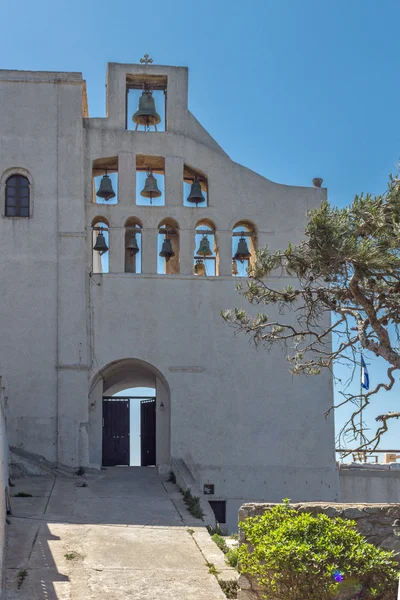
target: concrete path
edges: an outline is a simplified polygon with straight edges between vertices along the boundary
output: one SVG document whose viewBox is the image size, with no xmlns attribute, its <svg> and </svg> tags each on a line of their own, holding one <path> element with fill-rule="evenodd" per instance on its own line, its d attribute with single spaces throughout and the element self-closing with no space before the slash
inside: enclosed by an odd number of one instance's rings
<svg viewBox="0 0 400 600">
<path fill-rule="evenodd" d="M 19 479 L 11 490 L 13 516 L 9 517 L 4 600 L 164 600 L 220 600 L 225 598 L 215 577 L 208 573 L 207 556 L 198 540 L 204 539 L 205 548 L 210 543 L 210 539 L 200 521 L 193 519 L 185 509 L 177 488 L 158 475 L 154 468 L 109 468 L 99 476 L 84 477 L 88 487 L 81 487 L 82 479 L 35 477 Z M 210 550 L 221 565 L 218 548 L 212 543 Z M 29 493 L 33 497 L 13 497 L 20 492 Z"/>
</svg>

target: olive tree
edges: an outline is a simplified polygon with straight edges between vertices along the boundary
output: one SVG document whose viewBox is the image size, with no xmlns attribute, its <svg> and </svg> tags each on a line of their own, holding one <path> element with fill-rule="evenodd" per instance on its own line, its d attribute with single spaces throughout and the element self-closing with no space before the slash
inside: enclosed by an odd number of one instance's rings
<svg viewBox="0 0 400 600">
<path fill-rule="evenodd" d="M 296 245 L 289 244 L 286 249 L 272 252 L 266 247 L 258 251 L 253 264 L 249 268 L 249 277 L 245 284 L 238 284 L 240 294 L 259 309 L 255 315 L 238 308 L 222 311 L 222 317 L 238 331 L 249 335 L 256 346 L 272 347 L 278 345 L 284 349 L 293 374 L 318 375 L 324 368 L 332 371 L 336 362 L 349 366 L 350 381 L 360 366 L 360 351 L 367 358 L 369 353 L 385 360 L 386 368 L 376 386 L 364 393 L 351 393 L 346 385 L 340 391 L 342 400 L 332 409 L 347 403 L 354 403 L 352 414 L 340 434 L 351 431 L 354 439 L 358 439 L 359 449 L 369 447 L 376 448 L 390 421 L 400 417 L 400 411 L 376 415 L 377 427 L 368 437 L 362 437 L 360 414 L 369 405 L 380 390 L 391 390 L 395 383 L 396 371 L 400 369 L 399 325 L 400 319 L 400 179 L 391 175 L 387 191 L 381 195 L 358 194 L 350 206 L 343 208 L 333 207 L 326 201 L 309 213 L 303 241 Z M 267 308 L 272 306 L 273 316 L 269 316 Z M 285 285 L 289 276 L 291 285 Z"/>
</svg>

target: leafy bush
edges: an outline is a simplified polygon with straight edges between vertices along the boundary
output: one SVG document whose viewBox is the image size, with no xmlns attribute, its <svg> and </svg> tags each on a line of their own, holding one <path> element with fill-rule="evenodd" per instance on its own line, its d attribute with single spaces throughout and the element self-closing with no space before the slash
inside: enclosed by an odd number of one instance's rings
<svg viewBox="0 0 400 600">
<path fill-rule="evenodd" d="M 228 552 L 228 547 L 224 538 L 220 535 L 216 533 L 213 536 L 212 534 L 212 539 L 222 552 L 225 554 Z"/>
<path fill-rule="evenodd" d="M 235 599 L 237 598 L 237 594 L 239 587 L 237 582 L 233 580 L 226 581 L 224 580 L 220 580 L 219 578 L 218 582 L 220 586 L 226 597 L 226 598 L 231 599 Z"/>
<path fill-rule="evenodd" d="M 176 477 L 175 473 L 171 470 L 169 471 L 169 475 L 167 481 L 168 482 L 172 482 L 170 483 L 176 484 Z"/>
<path fill-rule="evenodd" d="M 187 490 L 179 489 L 183 497 L 184 502 L 187 506 L 188 510 L 194 517 L 199 519 L 203 519 L 204 514 L 200 504 L 200 498 L 196 496 L 192 496 L 191 491 Z"/>
<path fill-rule="evenodd" d="M 230 548 L 227 553 L 225 557 L 226 561 L 231 567 L 236 568 L 237 568 L 238 562 L 238 548 Z"/>
<path fill-rule="evenodd" d="M 393 557 L 395 553 L 382 550 L 369 543 L 356 531 L 355 522 L 339 518 L 331 519 L 321 513 L 315 516 L 308 513 L 299 513 L 284 503 L 266 511 L 262 516 L 248 519 L 240 524 L 249 545 L 244 544 L 239 548 L 238 555 L 241 571 L 254 577 L 267 597 L 279 600 L 325 600 L 358 598 L 364 600 L 394 600 L 398 581 L 397 564 Z"/>
</svg>

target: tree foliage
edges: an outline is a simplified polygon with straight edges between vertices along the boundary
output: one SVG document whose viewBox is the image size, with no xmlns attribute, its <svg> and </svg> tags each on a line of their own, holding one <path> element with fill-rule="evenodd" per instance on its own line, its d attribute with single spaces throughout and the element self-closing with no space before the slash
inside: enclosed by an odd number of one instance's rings
<svg viewBox="0 0 400 600">
<path fill-rule="evenodd" d="M 245 286 L 239 284 L 240 293 L 254 306 L 271 307 L 272 317 L 262 310 L 252 317 L 243 309 L 223 311 L 222 317 L 239 331 L 249 334 L 256 345 L 268 348 L 280 344 L 284 348 L 294 374 L 317 375 L 324 369 L 333 370 L 334 363 L 340 362 L 350 367 L 352 376 L 360 365 L 360 350 L 385 359 L 387 366 L 385 377 L 372 389 L 363 395 L 341 390 L 342 400 L 337 406 L 350 402 L 355 404 L 353 414 L 340 433 L 352 431 L 354 439 L 359 439 L 359 449 L 369 446 L 376 448 L 391 419 L 400 418 L 400 411 L 377 415 L 377 429 L 367 438 L 361 438 L 360 414 L 381 389 L 391 390 L 395 382 L 394 374 L 400 367 L 399 329 L 400 317 L 400 179 L 391 175 L 387 192 L 378 196 L 359 194 L 348 208 L 332 207 L 326 200 L 320 207 L 310 211 L 303 241 L 296 245 L 289 244 L 285 250 L 272 252 L 266 247 L 258 252 L 255 261 L 249 269 L 249 278 Z M 287 284 L 281 288 L 278 284 L 285 279 Z"/>
<path fill-rule="evenodd" d="M 369 543 L 356 530 L 355 522 L 339 518 L 331 519 L 322 513 L 315 516 L 308 513 L 299 513 L 287 504 L 272 507 L 259 517 L 250 518 L 239 524 L 247 541 L 239 547 L 239 561 L 241 571 L 255 578 L 266 598 L 273 598 L 277 600 L 324 600 L 358 598 L 365 600 L 391 600 L 395 598 L 398 578 L 397 571 L 397 563 L 394 559 L 394 553 L 380 549 Z"/>
</svg>

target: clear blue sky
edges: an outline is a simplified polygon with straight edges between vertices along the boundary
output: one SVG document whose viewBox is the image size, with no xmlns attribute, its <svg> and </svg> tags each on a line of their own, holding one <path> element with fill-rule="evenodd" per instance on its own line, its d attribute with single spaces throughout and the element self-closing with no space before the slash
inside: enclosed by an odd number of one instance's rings
<svg viewBox="0 0 400 600">
<path fill-rule="evenodd" d="M 297 185 L 309 185 L 313 177 L 323 177 L 331 202 L 341 205 L 349 203 L 356 192 L 367 191 L 376 193 L 385 189 L 388 173 L 394 170 L 400 155 L 400 122 L 399 117 L 400 79 L 398 73 L 400 6 L 399 0 L 270 0 L 228 1 L 153 0 L 146 2 L 90 0 L 51 1 L 5 0 L 2 6 L 2 47 L 0 68 L 17 69 L 82 71 L 88 86 L 90 116 L 105 116 L 105 74 L 107 62 L 137 62 L 147 51 L 158 64 L 183 65 L 190 67 L 189 108 L 233 159 L 278 182 Z M 396 424 L 383 446 L 399 446 L 400 424 Z M 379 376 L 380 368 L 375 360 L 370 369 L 373 384 Z M 379 413 L 387 408 L 387 400 L 380 399 Z M 392 394 L 392 406 L 398 405 L 398 391 Z"/>
</svg>

